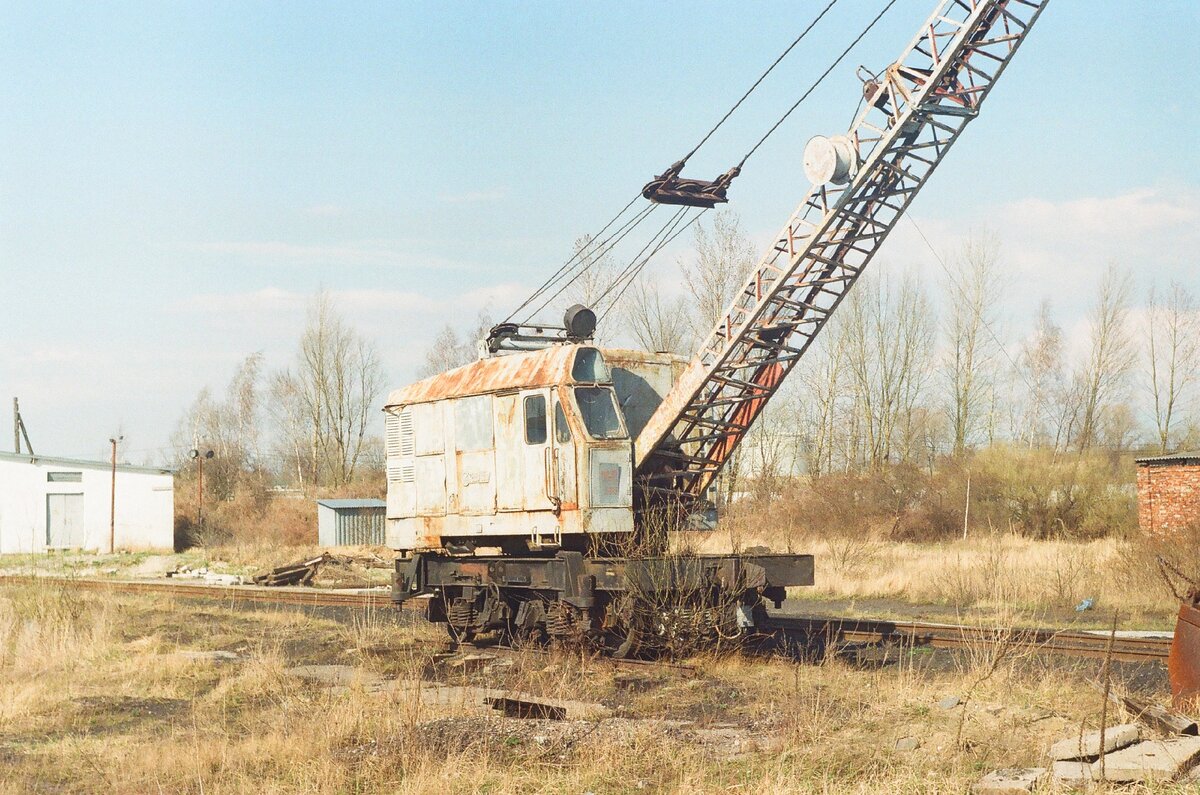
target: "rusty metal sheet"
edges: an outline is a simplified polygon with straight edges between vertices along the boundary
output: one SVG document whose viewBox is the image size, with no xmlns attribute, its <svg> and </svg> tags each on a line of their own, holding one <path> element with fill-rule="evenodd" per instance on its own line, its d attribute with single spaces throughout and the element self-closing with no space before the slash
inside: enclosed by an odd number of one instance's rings
<svg viewBox="0 0 1200 795">
<path fill-rule="evenodd" d="M 1174 705 L 1178 708 L 1184 709 L 1194 707 L 1200 700 L 1200 610 L 1197 606 L 1198 594 L 1192 593 L 1181 603 L 1173 639 L 1168 657 L 1168 674 Z"/>
<path fill-rule="evenodd" d="M 389 395 L 385 407 L 422 403 L 450 398 L 487 394 L 521 388 L 534 388 L 570 382 L 570 372 L 575 352 L 581 347 L 592 346 L 557 345 L 543 350 L 489 357 L 423 380 L 394 391 Z"/>
</svg>

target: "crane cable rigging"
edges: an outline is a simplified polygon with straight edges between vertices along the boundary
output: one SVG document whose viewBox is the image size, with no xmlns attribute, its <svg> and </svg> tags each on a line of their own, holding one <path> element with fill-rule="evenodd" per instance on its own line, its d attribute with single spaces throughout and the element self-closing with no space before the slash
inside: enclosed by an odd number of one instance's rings
<svg viewBox="0 0 1200 795">
<path fill-rule="evenodd" d="M 614 305 L 653 256 L 683 231 L 696 223 L 706 210 L 726 201 L 725 191 L 747 162 L 767 140 L 821 84 L 894 5 L 899 0 L 889 0 L 868 24 L 806 90 L 743 156 L 736 166 L 712 182 L 679 179 L 679 173 L 687 162 L 733 114 L 783 60 L 840 0 L 830 0 L 817 15 L 753 83 L 750 87 L 683 158 L 649 183 L 592 237 L 588 238 L 542 285 L 508 316 L 503 325 L 509 325 L 516 316 L 545 294 L 545 300 L 525 318 L 523 325 L 532 322 L 534 317 L 648 218 L 659 203 L 704 208 L 680 229 L 676 229 L 683 213 L 678 212 L 668 219 L 613 280 L 599 297 L 601 301 L 624 282 L 613 301 Z M 602 236 L 634 206 L 640 196 L 649 199 L 651 204 L 627 220 L 606 238 Z M 660 242 L 651 249 L 655 239 Z"/>
</svg>

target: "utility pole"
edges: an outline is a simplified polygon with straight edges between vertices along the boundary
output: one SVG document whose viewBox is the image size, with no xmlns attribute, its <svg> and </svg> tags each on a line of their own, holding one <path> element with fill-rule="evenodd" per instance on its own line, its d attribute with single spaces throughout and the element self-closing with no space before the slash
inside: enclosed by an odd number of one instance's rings
<svg viewBox="0 0 1200 795">
<path fill-rule="evenodd" d="M 198 449 L 192 449 L 190 452 L 190 457 L 198 462 L 198 489 L 197 528 L 202 530 L 203 524 L 203 467 L 205 459 L 213 459 L 214 453 L 211 449 L 207 451 L 202 455 Z"/>
<path fill-rule="evenodd" d="M 963 530 L 963 541 L 967 540 L 970 505 L 971 479 L 970 473 L 968 469 L 966 483 L 966 493 L 964 509 Z"/>
<path fill-rule="evenodd" d="M 112 448 L 111 467 L 110 521 L 110 554 L 115 552 L 115 493 L 117 465 L 117 443 L 122 440 L 124 435 L 109 439 Z"/>
<path fill-rule="evenodd" d="M 20 414 L 18 398 L 14 396 L 13 401 L 13 418 L 14 450 L 17 454 L 21 454 L 21 439 L 24 438 L 25 447 L 28 454 L 32 456 L 34 452 L 30 443 L 26 427 Z"/>
</svg>

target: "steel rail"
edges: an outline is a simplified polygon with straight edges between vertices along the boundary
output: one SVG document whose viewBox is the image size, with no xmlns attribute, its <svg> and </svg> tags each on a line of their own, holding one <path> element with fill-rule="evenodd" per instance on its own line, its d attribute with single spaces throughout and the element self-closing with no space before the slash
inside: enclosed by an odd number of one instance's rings
<svg viewBox="0 0 1200 795">
<path fill-rule="evenodd" d="M 982 644 L 1010 643 L 1034 652 L 1095 659 L 1104 659 L 1109 643 L 1109 633 L 1032 627 L 994 627 L 926 622 L 820 616 L 772 615 L 763 629 L 780 635 L 788 642 L 822 641 L 826 644 L 851 645 L 855 644 L 962 649 Z M 362 589 L 326 589 L 306 587 L 271 587 L 251 585 L 222 585 L 180 582 L 10 575 L 0 577 L 0 586 L 46 584 L 114 593 L 156 595 L 237 603 L 279 604 L 360 609 L 393 608 L 390 591 Z M 1131 637 L 1118 634 L 1112 641 L 1112 659 L 1131 662 L 1166 661 L 1171 643 L 1171 637 Z M 409 600 L 409 609 L 421 609 L 423 600 Z"/>
<path fill-rule="evenodd" d="M 808 616 L 771 616 L 767 629 L 782 633 L 788 640 L 821 639 L 830 644 L 863 644 L 921 646 L 950 649 L 962 649 L 985 644 L 1010 644 L 1035 652 L 1077 657 L 1102 659 L 1106 656 L 1110 638 L 1108 633 L 1031 627 L 994 627 L 923 622 Z M 1118 634 L 1112 641 L 1112 659 L 1133 662 L 1166 661 L 1172 641 L 1171 637 L 1131 637 Z"/>
<path fill-rule="evenodd" d="M 197 598 L 217 601 L 289 604 L 325 607 L 372 608 L 391 608 L 390 589 L 377 591 L 366 589 L 329 589 L 282 586 L 232 585 L 206 584 L 197 582 L 128 580 L 18 575 L 0 576 L 0 585 L 48 584 L 74 587 L 91 591 L 107 591 L 118 593 L 164 595 L 183 598 Z"/>
</svg>

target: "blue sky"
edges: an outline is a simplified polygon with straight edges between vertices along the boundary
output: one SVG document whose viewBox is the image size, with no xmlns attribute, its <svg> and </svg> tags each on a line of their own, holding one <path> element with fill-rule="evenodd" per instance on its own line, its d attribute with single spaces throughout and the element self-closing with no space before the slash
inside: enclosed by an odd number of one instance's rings
<svg viewBox="0 0 1200 795">
<path fill-rule="evenodd" d="M 35 448 L 61 455 L 97 455 L 119 425 L 138 459 L 163 445 L 189 400 L 206 384 L 220 389 L 241 357 L 262 350 L 272 368 L 289 364 L 308 297 L 323 286 L 382 351 L 391 384 L 410 381 L 432 335 L 445 321 L 466 326 L 482 306 L 503 315 L 565 258 L 575 237 L 598 228 L 653 175 L 684 153 L 812 17 L 819 5 L 793 2 L 264 4 L 258 3 L 0 4 L 0 397 L 20 395 Z M 1192 115 L 1198 96 L 1200 5 L 1191 0 L 1145 3 L 1053 1 L 985 108 L 915 204 L 912 213 L 940 250 L 950 251 L 969 229 L 988 225 L 1002 241 L 1013 288 L 1005 309 L 1017 325 L 1048 295 L 1067 330 L 1080 328 L 1090 283 L 1110 259 L 1146 278 L 1177 279 L 1197 290 L 1194 252 L 1200 243 L 1200 166 Z M 844 131 L 857 101 L 856 65 L 878 69 L 894 59 L 932 8 L 931 0 L 900 0 L 881 24 L 756 156 L 730 193 L 747 232 L 764 246 L 806 191 L 799 154 L 810 135 Z M 728 168 L 882 6 L 882 0 L 844 0 L 696 158 L 688 170 L 711 177 Z M 879 269 L 930 269 L 929 250 L 902 226 L 877 260 Z M 677 251 L 657 266 L 670 279 Z"/>
</svg>

